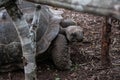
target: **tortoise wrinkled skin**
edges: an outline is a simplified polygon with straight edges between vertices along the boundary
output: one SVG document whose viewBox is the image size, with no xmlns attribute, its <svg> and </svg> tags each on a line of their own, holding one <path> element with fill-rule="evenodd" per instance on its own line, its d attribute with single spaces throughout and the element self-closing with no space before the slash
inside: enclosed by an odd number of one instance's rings
<svg viewBox="0 0 120 80">
<path fill-rule="evenodd" d="M 62 16 L 60 15 L 63 13 L 60 13 L 51 9 L 49 9 L 49 7 L 45 5 L 41 5 L 40 16 L 40 22 L 36 24 L 38 24 L 39 25 L 37 29 L 37 36 L 36 40 L 37 46 L 36 58 L 37 62 L 38 62 L 47 58 L 51 55 L 51 57 L 54 63 L 57 68 L 63 70 L 70 69 L 70 67 L 72 64 L 70 59 L 70 55 L 68 52 L 68 41 L 70 40 L 65 37 L 72 34 L 72 31 L 69 35 L 68 31 L 69 32 L 67 28 L 64 29 L 66 33 L 66 35 L 60 33 L 60 29 L 61 25 L 60 24 L 62 20 Z M 22 54 L 22 50 L 19 38 L 18 37 L 17 32 L 8 14 L 6 14 L 6 17 L 1 19 L 0 20 L 0 67 L 0 72 L 4 72 L 11 71 L 23 68 L 22 60 L 23 60 Z M 33 4 L 26 2 L 22 5 L 20 5 L 24 14 L 25 14 L 25 17 L 29 24 L 31 21 L 33 16 L 33 12 L 35 8 L 34 4 Z M 26 8 L 26 6 L 29 7 L 30 8 Z M 73 24 L 75 22 L 72 22 L 72 26 Z M 79 31 L 75 33 L 78 34 Z M 25 6 L 25 4 L 26 4 L 28 5 Z M 62 24 L 63 25 L 66 23 Z M 82 39 L 81 37 L 80 39 Z"/>
</svg>

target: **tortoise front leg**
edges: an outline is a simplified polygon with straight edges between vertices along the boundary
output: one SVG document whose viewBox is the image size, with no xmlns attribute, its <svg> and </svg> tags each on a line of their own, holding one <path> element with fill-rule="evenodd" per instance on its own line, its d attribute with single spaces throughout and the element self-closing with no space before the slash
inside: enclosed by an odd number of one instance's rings
<svg viewBox="0 0 120 80">
<path fill-rule="evenodd" d="M 71 60 L 70 59 L 70 53 L 68 52 L 68 48 L 67 41 L 65 36 L 61 34 L 58 34 L 58 35 L 52 45 L 53 47 L 51 51 L 52 55 L 52 58 L 55 65 L 58 69 L 62 70 L 66 70 L 70 69 L 70 68 L 72 64 Z"/>
</svg>

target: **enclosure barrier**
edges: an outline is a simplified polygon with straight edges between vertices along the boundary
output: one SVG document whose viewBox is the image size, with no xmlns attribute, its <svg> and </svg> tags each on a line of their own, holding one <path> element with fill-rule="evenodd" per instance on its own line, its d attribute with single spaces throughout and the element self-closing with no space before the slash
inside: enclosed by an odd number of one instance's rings
<svg viewBox="0 0 120 80">
<path fill-rule="evenodd" d="M 109 22 L 109 18 L 107 17 L 114 17 L 118 19 L 120 19 L 120 0 L 25 0 L 28 1 L 33 2 L 39 4 L 44 4 L 57 7 L 64 8 L 71 10 L 87 13 L 85 12 L 90 13 L 98 15 L 107 16 L 106 19 L 106 25 L 102 27 L 102 38 L 101 43 L 102 41 L 101 48 L 102 46 L 101 57 L 101 61 L 103 66 L 109 66 L 111 65 L 109 57 L 109 48 L 110 40 L 111 26 Z M 25 65 L 25 75 L 28 77 L 25 77 L 25 80 L 37 80 L 36 77 L 35 73 L 36 67 L 34 53 L 34 48 L 32 46 L 32 41 L 30 37 L 27 37 L 30 35 L 27 22 L 25 20 L 22 15 L 22 13 L 19 9 L 15 3 L 16 0 L 0 0 L 0 8 L 3 7 L 5 7 L 11 17 L 18 32 L 20 38 L 21 44 L 22 42 L 23 56 L 23 61 Z M 29 59 L 28 56 L 32 58 L 32 62 L 31 63 Z M 25 31 L 23 35 L 22 30 L 26 30 Z M 28 43 L 26 43 L 26 40 L 30 42 Z M 22 36 L 25 35 L 26 35 L 26 37 Z M 31 46 L 28 48 L 26 47 Z M 23 24 L 18 24 L 21 23 Z M 30 66 L 32 67 L 29 67 Z"/>
</svg>

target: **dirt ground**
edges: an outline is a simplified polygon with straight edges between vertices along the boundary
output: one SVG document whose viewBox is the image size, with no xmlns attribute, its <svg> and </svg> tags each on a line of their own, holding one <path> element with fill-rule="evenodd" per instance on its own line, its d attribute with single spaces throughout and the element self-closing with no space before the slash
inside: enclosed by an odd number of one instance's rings
<svg viewBox="0 0 120 80">
<path fill-rule="evenodd" d="M 120 80 L 120 30 L 118 27 L 114 26 L 112 27 L 111 42 L 110 51 L 110 55 L 111 61 L 113 66 L 107 69 L 102 69 L 100 64 L 100 60 L 101 54 L 100 56 L 101 44 L 101 30 L 103 25 L 104 27 L 104 17 L 97 16 L 88 14 L 84 14 L 72 11 L 60 9 L 64 11 L 64 15 L 63 13 L 64 18 L 71 18 L 75 20 L 79 26 L 83 27 L 84 31 L 84 41 L 81 43 L 73 44 L 69 45 L 69 51 L 71 55 L 71 59 L 73 62 L 73 64 L 70 70 L 68 71 L 61 71 L 55 68 L 55 67 L 51 61 L 50 60 L 46 60 L 46 61 L 39 64 L 37 72 L 38 74 L 38 80 Z M 24 80 L 24 75 L 22 70 L 19 71 L 6 73 L 0 73 L 0 80 Z"/>
</svg>

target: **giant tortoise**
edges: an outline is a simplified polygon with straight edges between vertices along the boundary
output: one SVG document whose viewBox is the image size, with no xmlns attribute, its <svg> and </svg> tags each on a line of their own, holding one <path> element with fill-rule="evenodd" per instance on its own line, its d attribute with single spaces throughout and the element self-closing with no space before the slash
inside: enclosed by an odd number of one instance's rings
<svg viewBox="0 0 120 80">
<path fill-rule="evenodd" d="M 45 5 L 41 5 L 40 16 L 39 24 L 38 22 L 37 24 L 39 25 L 37 29 L 37 36 L 36 40 L 37 46 L 36 61 L 38 62 L 45 59 L 49 57 L 53 60 L 54 63 L 57 68 L 63 70 L 70 69 L 70 67 L 72 63 L 70 59 L 70 55 L 68 52 L 68 43 L 73 42 L 78 42 L 82 41 L 83 37 L 83 31 L 81 27 L 80 26 L 76 26 L 76 24 L 74 21 L 70 20 L 63 20 L 62 16 L 60 11 L 57 11 Z M 15 28 L 10 18 L 7 14 L 8 13 L 4 12 L 3 18 L 0 19 L 0 72 L 15 70 L 19 68 L 23 68 L 22 61 L 22 51 L 20 41 Z M 32 16 L 34 8 L 33 7 L 27 8 L 24 7 L 22 10 L 24 12 L 26 20 L 27 20 L 30 25 L 31 20 L 30 17 Z M 64 27 L 64 28 L 62 27 L 63 25 Z M 68 26 L 65 26 L 66 25 Z"/>
</svg>

